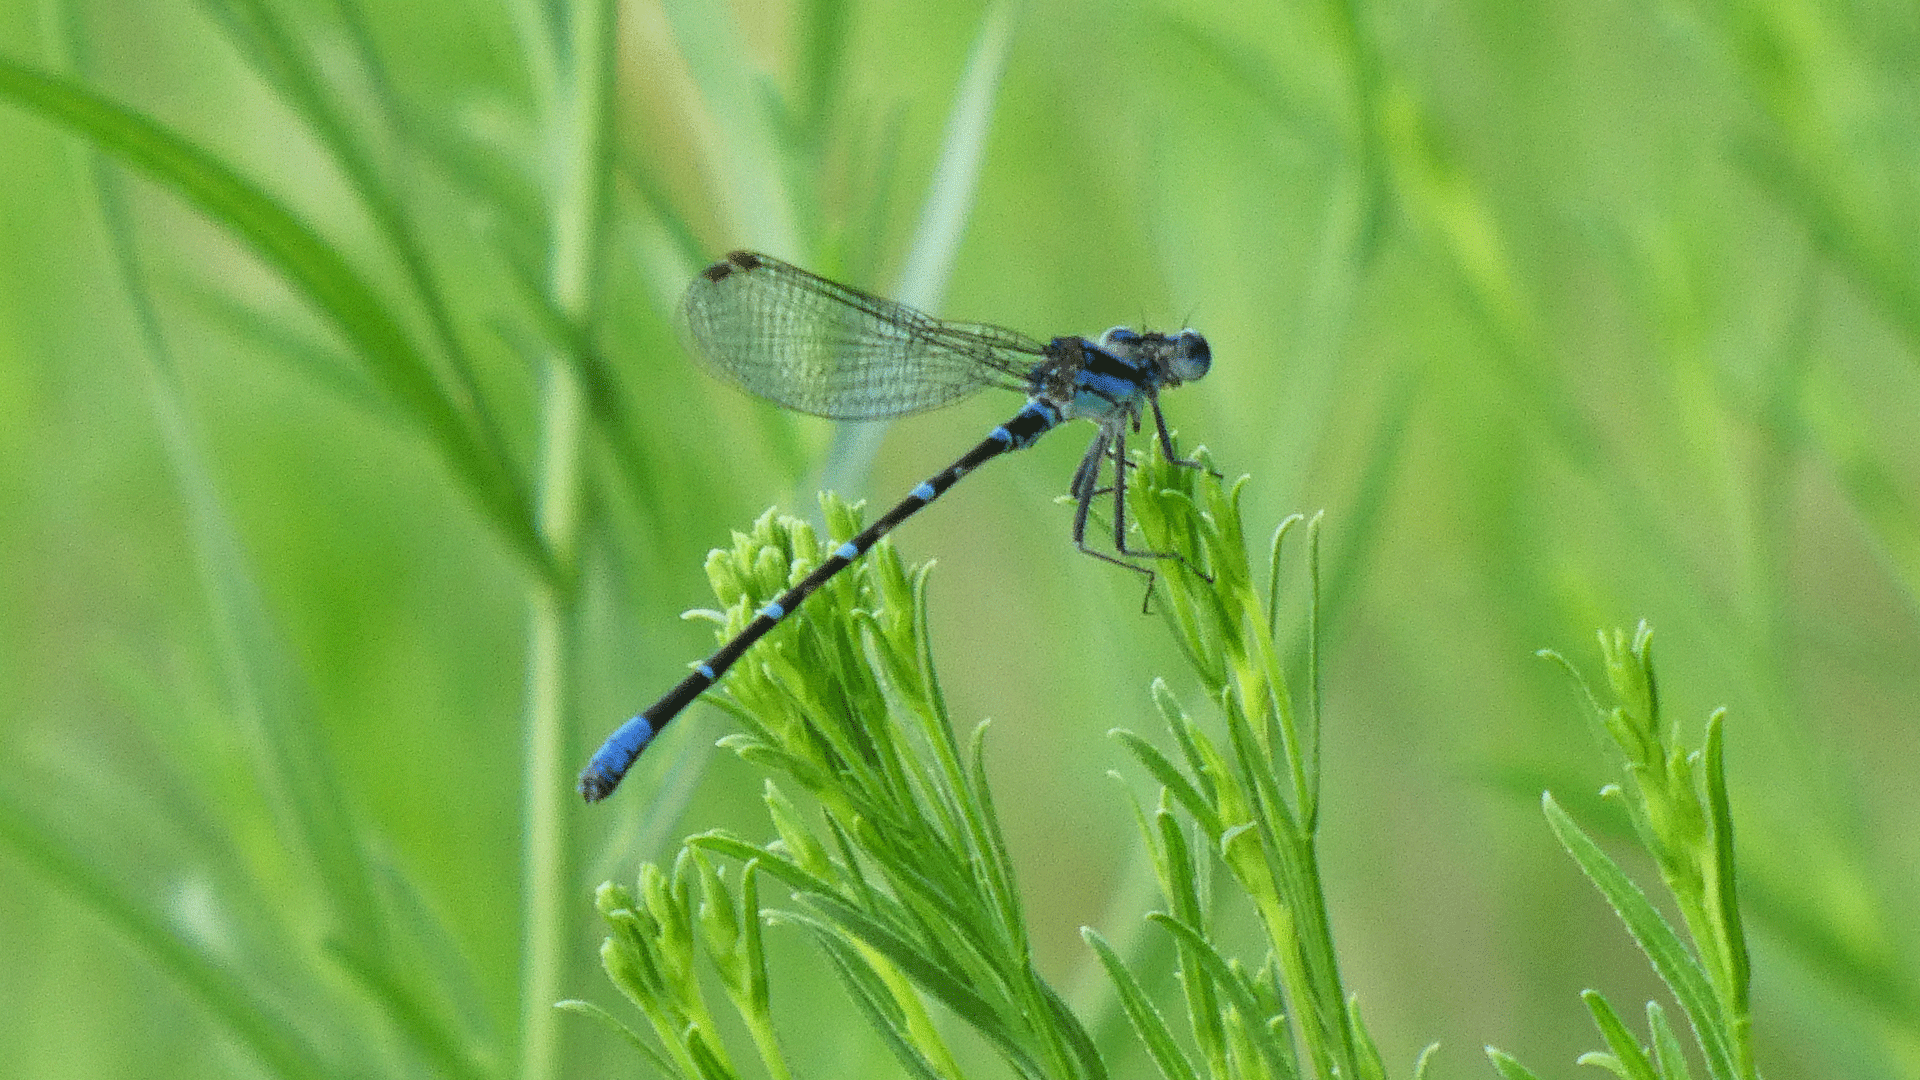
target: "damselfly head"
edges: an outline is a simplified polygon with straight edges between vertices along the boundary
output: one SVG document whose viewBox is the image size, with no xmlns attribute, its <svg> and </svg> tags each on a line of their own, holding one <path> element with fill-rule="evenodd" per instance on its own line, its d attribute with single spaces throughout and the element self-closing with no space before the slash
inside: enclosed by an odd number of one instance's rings
<svg viewBox="0 0 1920 1080">
<path fill-rule="evenodd" d="M 1173 349 L 1167 361 L 1169 370 L 1175 380 L 1182 382 L 1193 381 L 1206 375 L 1210 369 L 1211 356 L 1209 344 L 1199 332 L 1191 329 L 1184 329 L 1172 338 Z"/>
<path fill-rule="evenodd" d="M 1102 334 L 1098 345 L 1112 354 L 1134 360 L 1146 360 L 1156 365 L 1170 384 L 1175 385 L 1204 377 L 1210 367 L 1210 347 L 1199 331 L 1184 329 L 1176 334 L 1152 332 L 1141 333 L 1125 327 L 1113 327 Z"/>
</svg>

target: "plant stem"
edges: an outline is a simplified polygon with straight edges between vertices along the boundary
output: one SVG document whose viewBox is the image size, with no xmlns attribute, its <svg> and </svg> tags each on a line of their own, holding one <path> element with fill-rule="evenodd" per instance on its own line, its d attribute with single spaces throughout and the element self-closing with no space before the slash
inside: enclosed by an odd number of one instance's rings
<svg viewBox="0 0 1920 1080">
<path fill-rule="evenodd" d="M 519 1077 L 542 1080 L 558 1074 L 557 1002 L 562 996 L 566 948 L 573 938 L 570 918 L 573 875 L 563 824 L 570 793 L 566 779 L 567 711 L 576 660 L 574 575 L 580 522 L 580 476 L 584 397 L 574 363 L 556 353 L 548 355 L 541 418 L 542 441 L 537 529 L 560 570 L 559 580 L 539 582 L 530 606 L 524 893 L 526 920 Z M 554 69 L 561 84 L 549 100 L 556 165 L 548 287 L 554 307 L 573 327 L 586 328 L 592 316 L 598 228 L 606 186 L 606 155 L 614 18 L 610 0 L 583 0 L 569 8 L 562 60 Z"/>
</svg>

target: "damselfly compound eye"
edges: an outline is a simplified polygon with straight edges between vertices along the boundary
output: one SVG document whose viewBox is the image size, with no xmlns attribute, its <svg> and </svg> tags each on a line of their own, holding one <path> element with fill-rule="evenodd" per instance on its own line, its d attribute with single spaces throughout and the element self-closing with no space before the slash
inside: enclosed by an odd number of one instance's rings
<svg viewBox="0 0 1920 1080">
<path fill-rule="evenodd" d="M 1175 337 L 1175 351 L 1169 366 L 1174 377 L 1182 382 L 1193 381 L 1206 375 L 1210 368 L 1211 357 L 1209 344 L 1199 332 L 1186 328 Z"/>
</svg>

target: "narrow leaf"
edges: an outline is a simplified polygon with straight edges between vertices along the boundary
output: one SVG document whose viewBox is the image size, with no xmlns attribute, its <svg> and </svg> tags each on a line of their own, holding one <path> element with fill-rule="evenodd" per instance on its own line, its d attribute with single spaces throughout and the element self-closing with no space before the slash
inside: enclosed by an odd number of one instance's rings
<svg viewBox="0 0 1920 1080">
<path fill-rule="evenodd" d="M 1665 1080 L 1691 1080 L 1691 1072 L 1681 1045 L 1666 1017 L 1665 1011 L 1655 1002 L 1649 1001 L 1647 1008 L 1648 1021 L 1651 1033 L 1655 1059 L 1658 1063 L 1660 1076 Z"/>
<path fill-rule="evenodd" d="M 1118 955 L 1104 938 L 1091 928 L 1082 928 L 1082 936 L 1094 950 L 1116 988 L 1124 1011 L 1165 1080 L 1198 1080 L 1198 1076 L 1175 1040 L 1163 1017 Z"/>
<path fill-rule="evenodd" d="M 1604 996 L 1596 991 L 1588 990 L 1581 995 L 1610 1050 L 1622 1080 L 1658 1080 L 1658 1076 L 1644 1049 L 1632 1034 Z"/>
<path fill-rule="evenodd" d="M 1440 1047 L 1440 1043 L 1434 1042 L 1424 1047 L 1418 1056 L 1412 1074 L 1414 1080 L 1427 1080 L 1429 1068 L 1432 1060 L 1436 1055 Z"/>
<path fill-rule="evenodd" d="M 1030 1076 L 1045 1074 L 985 1001 L 966 987 L 921 961 L 901 940 L 875 926 L 851 909 L 831 901 L 825 906 L 835 907 L 834 922 L 797 912 L 779 911 L 778 918 L 809 930 L 827 949 L 844 951 L 855 971 L 869 969 L 866 960 L 847 949 L 854 942 L 868 947 L 905 974 L 907 978 L 939 1000 L 992 1043 L 1022 1072 Z M 850 915 L 854 923 L 861 923 L 888 947 L 877 947 L 871 939 L 836 923 L 842 915 Z M 910 966 L 896 962 L 903 955 L 913 961 Z M 826 898 L 808 897 L 816 902 Z"/>
<path fill-rule="evenodd" d="M 1221 827 L 1217 815 L 1198 790 L 1159 749 L 1132 732 L 1122 729 L 1115 729 L 1109 734 L 1121 742 L 1147 770 L 1201 825 L 1210 835 L 1218 835 Z"/>
<path fill-rule="evenodd" d="M 1365 1080 L 1385 1080 L 1386 1074 L 1384 1060 L 1366 1025 L 1359 1009 L 1357 996 L 1349 995 L 1346 1005 L 1345 1013 L 1348 1024 L 1350 1042 L 1354 1049 L 1360 1076 Z"/>
<path fill-rule="evenodd" d="M 304 221 L 250 181 L 193 142 L 140 113 L 101 96 L 76 81 L 0 58 L 0 95 L 60 125 L 124 164 L 150 176 L 236 235 L 328 319 L 369 366 L 378 382 L 438 449 L 447 467 L 467 484 L 494 527 L 533 565 L 557 581 L 558 574 L 532 525 L 529 500 L 506 463 L 485 449 L 470 425 L 443 392 L 430 365 L 373 287 Z"/>
<path fill-rule="evenodd" d="M 1718 1006 L 1711 984 L 1691 953 L 1647 898 L 1616 863 L 1599 848 L 1559 806 L 1550 793 L 1543 796 L 1543 810 L 1558 839 L 1611 905 L 1687 1014 L 1705 1057 L 1710 1075 L 1717 1080 L 1729 1080 L 1736 1075 L 1724 1030 L 1720 1027 Z"/>
<path fill-rule="evenodd" d="M 1265 1022 L 1268 1018 L 1252 991 L 1206 938 L 1194 927 L 1162 913 L 1154 913 L 1147 917 L 1169 930 L 1181 944 L 1188 947 L 1217 986 L 1225 991 L 1234 1008 L 1251 1021 L 1246 1027 L 1254 1043 L 1275 1071 L 1287 1075 L 1298 1075 L 1299 1071 L 1288 1052 L 1274 1039 L 1272 1030 Z"/>
<path fill-rule="evenodd" d="M 894 298 L 911 307 L 936 311 L 943 296 L 972 204 L 990 130 L 993 107 L 1012 41 L 1012 4 L 999 0 L 985 14 L 950 111 L 939 157 L 930 174 L 931 180 L 903 271 L 894 286 Z M 845 424 L 838 427 L 823 471 L 822 486 L 834 488 L 858 487 L 854 481 L 868 473 L 885 424 Z"/>
<path fill-rule="evenodd" d="M 1709 888 L 1718 928 L 1724 937 L 1718 944 L 1725 952 L 1729 1017 L 1738 1024 L 1746 1017 L 1751 976 L 1749 958 L 1740 911 L 1734 857 L 1734 827 L 1726 785 L 1724 750 L 1724 710 L 1713 713 L 1708 719 L 1702 757 L 1705 798 L 1710 819 L 1710 834 L 1713 845 L 1713 863 Z"/>
<path fill-rule="evenodd" d="M 654 1069 L 664 1075 L 671 1075 L 675 1070 L 665 1057 L 640 1035 L 600 1005 L 577 999 L 567 999 L 555 1003 L 554 1008 L 596 1019 L 618 1034 L 643 1056 Z"/>
<path fill-rule="evenodd" d="M 869 1028 L 877 1034 L 912 1075 L 922 1080 L 948 1080 L 915 1044 L 913 1033 L 908 1029 L 886 984 L 878 978 L 850 944 L 836 935 L 816 927 L 815 940 L 827 954 L 842 982 L 867 1018 Z"/>
<path fill-rule="evenodd" d="M 180 934 L 143 894 L 136 895 L 104 877 L 86 856 L 62 842 L 56 834 L 14 802 L 9 792 L 0 791 L 0 843 L 52 880 L 62 890 L 100 916 L 156 962 L 183 990 L 216 1017 L 223 1029 L 254 1053 L 268 1070 L 281 1077 L 307 1077 L 316 1080 L 335 1075 L 334 1069 L 287 1018 L 274 1013 L 265 1003 L 273 996 L 246 978 L 228 959 L 216 956 Z"/>
<path fill-rule="evenodd" d="M 1505 1080 L 1542 1080 L 1539 1076 L 1504 1052 L 1496 1048 L 1490 1046 L 1485 1049 L 1491 1063 Z"/>
<path fill-rule="evenodd" d="M 994 1007 L 965 983 L 930 962 L 922 948 L 872 919 L 865 913 L 832 896 L 813 894 L 803 898 L 818 908 L 842 931 L 878 953 L 901 970 L 917 985 L 928 992 L 969 1023 L 995 1039 L 1013 1045 L 1013 1036 Z"/>
</svg>

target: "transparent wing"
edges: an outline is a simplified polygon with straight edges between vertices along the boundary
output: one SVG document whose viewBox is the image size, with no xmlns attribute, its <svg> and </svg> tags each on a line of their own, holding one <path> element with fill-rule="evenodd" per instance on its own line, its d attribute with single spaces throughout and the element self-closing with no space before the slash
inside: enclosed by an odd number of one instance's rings
<svg viewBox="0 0 1920 1080">
<path fill-rule="evenodd" d="M 1043 355 L 1043 347 L 1022 334 L 989 325 L 944 322 L 906 306 L 825 279 L 767 256 L 737 251 L 697 276 L 683 302 L 684 323 L 695 351 L 710 369 L 760 396 L 793 410 L 836 419 L 877 419 L 932 409 L 990 385 L 1025 391 L 1028 372 Z"/>
</svg>

